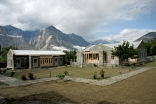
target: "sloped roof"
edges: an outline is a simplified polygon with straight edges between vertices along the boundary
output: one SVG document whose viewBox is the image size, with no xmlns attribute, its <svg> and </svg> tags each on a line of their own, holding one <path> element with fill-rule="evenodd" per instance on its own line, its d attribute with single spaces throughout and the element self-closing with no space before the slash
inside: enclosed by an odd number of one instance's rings
<svg viewBox="0 0 156 104">
<path fill-rule="evenodd" d="M 12 50 L 13 54 L 18 55 L 30 55 L 34 56 L 47 55 L 64 55 L 66 54 L 62 51 L 54 51 L 40 50 Z"/>
<path fill-rule="evenodd" d="M 95 46 L 96 45 L 90 45 L 84 49 L 82 50 L 85 51 L 90 51 L 91 48 Z"/>
<path fill-rule="evenodd" d="M 133 42 L 128 42 L 131 44 L 129 45 L 134 45 L 134 48 L 137 48 L 140 44 L 142 41 L 143 40 L 139 41 Z M 109 47 L 114 49 L 114 45 L 116 48 L 117 46 L 123 44 L 121 43 L 117 43 L 113 44 L 103 44 Z"/>
</svg>

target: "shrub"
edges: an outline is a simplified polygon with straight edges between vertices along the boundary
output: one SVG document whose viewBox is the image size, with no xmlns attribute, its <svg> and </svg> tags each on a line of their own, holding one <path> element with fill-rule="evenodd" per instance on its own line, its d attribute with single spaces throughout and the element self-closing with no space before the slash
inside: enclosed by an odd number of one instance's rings
<svg viewBox="0 0 156 104">
<path fill-rule="evenodd" d="M 34 73 L 28 73 L 28 76 L 30 80 L 34 80 L 36 77 L 32 74 Z"/>
<path fill-rule="evenodd" d="M 68 74 L 68 71 L 65 71 L 63 72 L 65 76 L 66 75 Z"/>
<path fill-rule="evenodd" d="M 23 80 L 27 80 L 26 74 L 24 73 L 21 74 L 21 79 Z"/>
<path fill-rule="evenodd" d="M 59 73 L 55 76 L 58 77 L 60 79 L 62 79 L 66 76 L 62 73 Z"/>
<path fill-rule="evenodd" d="M 100 71 L 101 78 L 104 78 L 104 74 L 105 72 L 102 68 Z"/>
<path fill-rule="evenodd" d="M 93 77 L 93 79 L 97 79 L 97 75 L 96 72 L 94 72 Z"/>
<path fill-rule="evenodd" d="M 0 74 L 2 74 L 2 70 L 0 68 Z"/>
<path fill-rule="evenodd" d="M 136 69 L 136 65 L 135 64 L 131 64 L 133 65 L 130 65 L 131 69 Z"/>
<path fill-rule="evenodd" d="M 14 77 L 12 76 L 16 73 L 15 72 L 11 72 L 11 77 Z"/>
<path fill-rule="evenodd" d="M 5 69 L 4 68 L 3 73 L 6 73 L 7 70 Z"/>
<path fill-rule="evenodd" d="M 65 64 L 65 67 L 67 67 L 67 64 Z"/>
</svg>

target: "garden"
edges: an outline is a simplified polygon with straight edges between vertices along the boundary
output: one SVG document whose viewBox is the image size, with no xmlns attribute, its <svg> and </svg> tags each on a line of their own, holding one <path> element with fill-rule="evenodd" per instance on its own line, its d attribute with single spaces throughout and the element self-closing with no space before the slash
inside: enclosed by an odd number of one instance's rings
<svg viewBox="0 0 156 104">
<path fill-rule="evenodd" d="M 54 77 L 58 77 L 62 75 L 66 75 L 69 76 L 85 78 L 92 79 L 97 79 L 99 80 L 104 78 L 108 78 L 129 72 L 131 70 L 129 70 L 130 68 L 129 67 L 121 68 L 113 68 L 115 69 L 109 68 L 105 68 L 89 67 L 83 67 L 85 68 L 75 67 L 68 66 L 66 67 L 61 67 L 45 68 L 28 69 L 16 69 L 16 71 L 14 72 L 11 71 L 3 73 L 2 74 L 10 77 L 14 77 L 14 78 L 26 80 L 27 79 L 32 79 L 30 80 L 35 79 L 45 78 Z"/>
</svg>

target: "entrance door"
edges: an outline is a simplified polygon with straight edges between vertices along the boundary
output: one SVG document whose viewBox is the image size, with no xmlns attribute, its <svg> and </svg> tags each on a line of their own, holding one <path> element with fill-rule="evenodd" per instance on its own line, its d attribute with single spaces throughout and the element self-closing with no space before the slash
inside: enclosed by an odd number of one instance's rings
<svg viewBox="0 0 156 104">
<path fill-rule="evenodd" d="M 107 55 L 104 51 L 103 56 L 103 63 L 107 63 Z"/>
<path fill-rule="evenodd" d="M 16 68 L 21 68 L 21 60 L 22 59 L 18 58 L 16 60 Z"/>
<path fill-rule="evenodd" d="M 58 60 L 59 62 L 58 58 L 59 57 L 54 57 L 54 66 L 58 66 Z"/>
<path fill-rule="evenodd" d="M 33 58 L 33 67 L 38 67 L 38 58 Z"/>
</svg>

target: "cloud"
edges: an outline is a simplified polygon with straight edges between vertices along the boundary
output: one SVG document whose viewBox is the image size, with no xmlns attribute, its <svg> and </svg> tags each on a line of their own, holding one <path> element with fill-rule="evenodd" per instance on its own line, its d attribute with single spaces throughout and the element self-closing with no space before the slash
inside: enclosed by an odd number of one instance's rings
<svg viewBox="0 0 156 104">
<path fill-rule="evenodd" d="M 111 41 L 109 42 L 116 41 L 121 41 L 125 40 L 129 41 L 133 41 L 148 33 L 151 32 L 156 32 L 156 30 L 144 29 L 125 29 L 121 31 L 120 34 L 109 35 L 109 36 L 101 38 L 104 40 Z"/>
<path fill-rule="evenodd" d="M 75 33 L 82 36 L 87 40 L 95 38 L 95 34 L 94 34 L 97 28 L 101 26 L 105 26 L 110 23 L 117 20 L 133 20 L 140 17 L 140 15 L 144 14 L 148 14 L 156 3 L 155 4 L 155 0 L 119 0 L 121 1 L 113 0 L 60 0 L 1 0 L 0 3 L 0 24 L 3 25 L 12 25 L 16 27 L 20 28 L 24 30 L 29 30 L 42 29 L 48 27 L 48 26 L 53 25 L 62 31 L 66 33 Z"/>
</svg>

